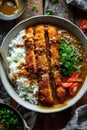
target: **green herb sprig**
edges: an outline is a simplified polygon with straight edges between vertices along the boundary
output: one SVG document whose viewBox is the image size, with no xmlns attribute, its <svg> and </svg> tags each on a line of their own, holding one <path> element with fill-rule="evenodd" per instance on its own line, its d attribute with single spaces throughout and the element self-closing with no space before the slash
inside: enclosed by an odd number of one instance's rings
<svg viewBox="0 0 87 130">
<path fill-rule="evenodd" d="M 58 2 L 58 0 L 50 0 L 51 3 L 54 4 Z"/>
<path fill-rule="evenodd" d="M 32 6 L 32 11 L 36 12 L 37 14 L 38 10 L 36 6 Z"/>
<path fill-rule="evenodd" d="M 0 6 L 2 6 L 3 0 L 0 0 Z"/>
<path fill-rule="evenodd" d="M 47 15 L 54 15 L 54 11 L 50 9 L 47 9 L 46 12 Z"/>
</svg>

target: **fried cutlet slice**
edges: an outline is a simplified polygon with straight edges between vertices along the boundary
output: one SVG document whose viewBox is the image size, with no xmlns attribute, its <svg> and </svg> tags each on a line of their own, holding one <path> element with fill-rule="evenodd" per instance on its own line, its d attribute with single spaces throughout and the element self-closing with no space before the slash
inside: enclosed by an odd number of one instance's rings
<svg viewBox="0 0 87 130">
<path fill-rule="evenodd" d="M 60 57 L 59 48 L 59 44 L 60 36 L 58 35 L 57 28 L 53 26 L 51 26 L 49 25 L 47 29 L 48 31 L 49 42 L 50 46 L 49 44 L 50 48 L 49 46 L 50 50 L 50 53 L 51 57 L 50 58 L 51 62 L 52 76 L 53 76 L 56 88 L 56 92 L 58 96 L 60 101 L 62 100 L 62 102 L 65 101 L 61 99 L 65 99 L 66 94 L 66 90 L 63 91 L 64 94 L 60 94 L 62 95 L 60 96 L 59 97 L 60 93 L 59 94 L 60 90 L 59 88 L 62 81 L 62 80 L 61 76 L 62 78 L 60 71 L 58 69 L 59 65 L 58 61 L 59 62 Z"/>
<path fill-rule="evenodd" d="M 26 30 L 26 33 L 23 37 L 23 38 L 25 42 L 26 56 L 26 68 L 29 73 L 31 73 L 35 74 L 37 72 L 36 67 L 36 62 L 34 50 L 34 38 L 33 29 L 34 28 L 30 27 Z"/>
<path fill-rule="evenodd" d="M 45 29 L 44 25 L 37 25 L 35 28 L 35 46 L 36 52 L 35 50 L 36 54 L 36 61 L 38 74 L 38 78 L 39 90 L 38 95 L 39 101 L 40 103 L 48 106 L 53 104 L 53 100 L 51 88 L 49 74 L 49 67 L 47 58 L 46 53 L 46 49 L 45 34 Z M 42 51 L 43 50 L 45 51 Z"/>
</svg>

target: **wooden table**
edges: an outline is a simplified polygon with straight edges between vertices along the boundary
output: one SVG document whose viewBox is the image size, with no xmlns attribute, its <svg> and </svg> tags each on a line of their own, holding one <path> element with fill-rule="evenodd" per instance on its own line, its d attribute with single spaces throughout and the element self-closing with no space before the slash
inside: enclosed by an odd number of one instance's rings
<svg viewBox="0 0 87 130">
<path fill-rule="evenodd" d="M 87 13 L 83 11 L 82 11 L 77 8 L 73 6 L 68 5 L 63 1 L 65 0 L 59 0 L 56 4 L 52 4 L 47 0 L 43 2 L 43 0 L 28 0 L 28 4 L 26 9 L 23 15 L 19 18 L 15 20 L 9 21 L 4 21 L 0 20 L 0 43 L 1 43 L 6 35 L 11 29 L 12 28 L 19 22 L 27 18 L 32 17 L 30 16 L 41 15 L 46 14 L 46 11 L 49 9 L 53 10 L 54 14 L 55 15 L 66 18 L 66 19 L 70 20 L 76 24 L 78 27 L 80 24 L 81 20 L 86 19 L 87 19 Z M 68 109 L 64 111 L 59 113 L 45 114 L 38 113 L 37 115 L 37 119 L 33 130 L 59 130 L 65 126 L 66 124 L 71 118 L 75 109 L 78 107 L 87 103 L 87 92 L 82 98 L 82 99 L 75 104 L 75 105 Z M 11 99 L 11 98 L 6 92 L 0 80 L 0 98 L 1 98 L 7 103 L 13 104 L 11 105 L 15 107 L 16 107 L 17 103 Z M 33 11 L 31 8 L 35 6 L 37 9 L 37 11 Z"/>
</svg>

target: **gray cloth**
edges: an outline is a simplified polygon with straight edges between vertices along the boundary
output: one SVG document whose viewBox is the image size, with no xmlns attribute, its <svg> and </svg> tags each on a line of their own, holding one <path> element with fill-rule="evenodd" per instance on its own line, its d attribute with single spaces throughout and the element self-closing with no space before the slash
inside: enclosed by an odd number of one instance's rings
<svg viewBox="0 0 87 130">
<path fill-rule="evenodd" d="M 33 111 L 27 109 L 19 105 L 18 104 L 17 109 L 20 113 L 25 121 L 25 125 L 27 129 L 28 130 L 32 130 L 34 126 L 36 121 L 37 113 Z"/>
<path fill-rule="evenodd" d="M 67 4 L 71 4 L 76 6 L 82 10 L 87 12 L 87 0 L 65 0 Z"/>
<path fill-rule="evenodd" d="M 69 121 L 65 127 L 66 128 L 61 129 L 64 130 L 87 130 L 87 104 L 82 106 L 77 109 L 76 110 L 74 115 L 70 121 Z"/>
</svg>

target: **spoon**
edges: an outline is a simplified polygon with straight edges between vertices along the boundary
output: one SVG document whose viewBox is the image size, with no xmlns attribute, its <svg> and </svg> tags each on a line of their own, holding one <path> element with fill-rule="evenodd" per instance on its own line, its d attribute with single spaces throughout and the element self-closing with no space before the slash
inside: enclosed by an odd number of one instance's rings
<svg viewBox="0 0 87 130">
<path fill-rule="evenodd" d="M 0 46 L 0 53 L 5 64 L 5 67 L 4 65 L 7 75 L 9 74 L 9 65 L 6 57 L 2 48 Z"/>
<path fill-rule="evenodd" d="M 14 82 L 9 78 L 9 72 L 10 72 L 9 68 L 9 64 L 4 52 L 2 48 L 0 46 L 0 53 L 2 58 L 4 62 L 4 67 L 8 78 L 12 85 L 15 85 L 13 86 L 17 87 L 16 84 L 12 83 Z"/>
</svg>

